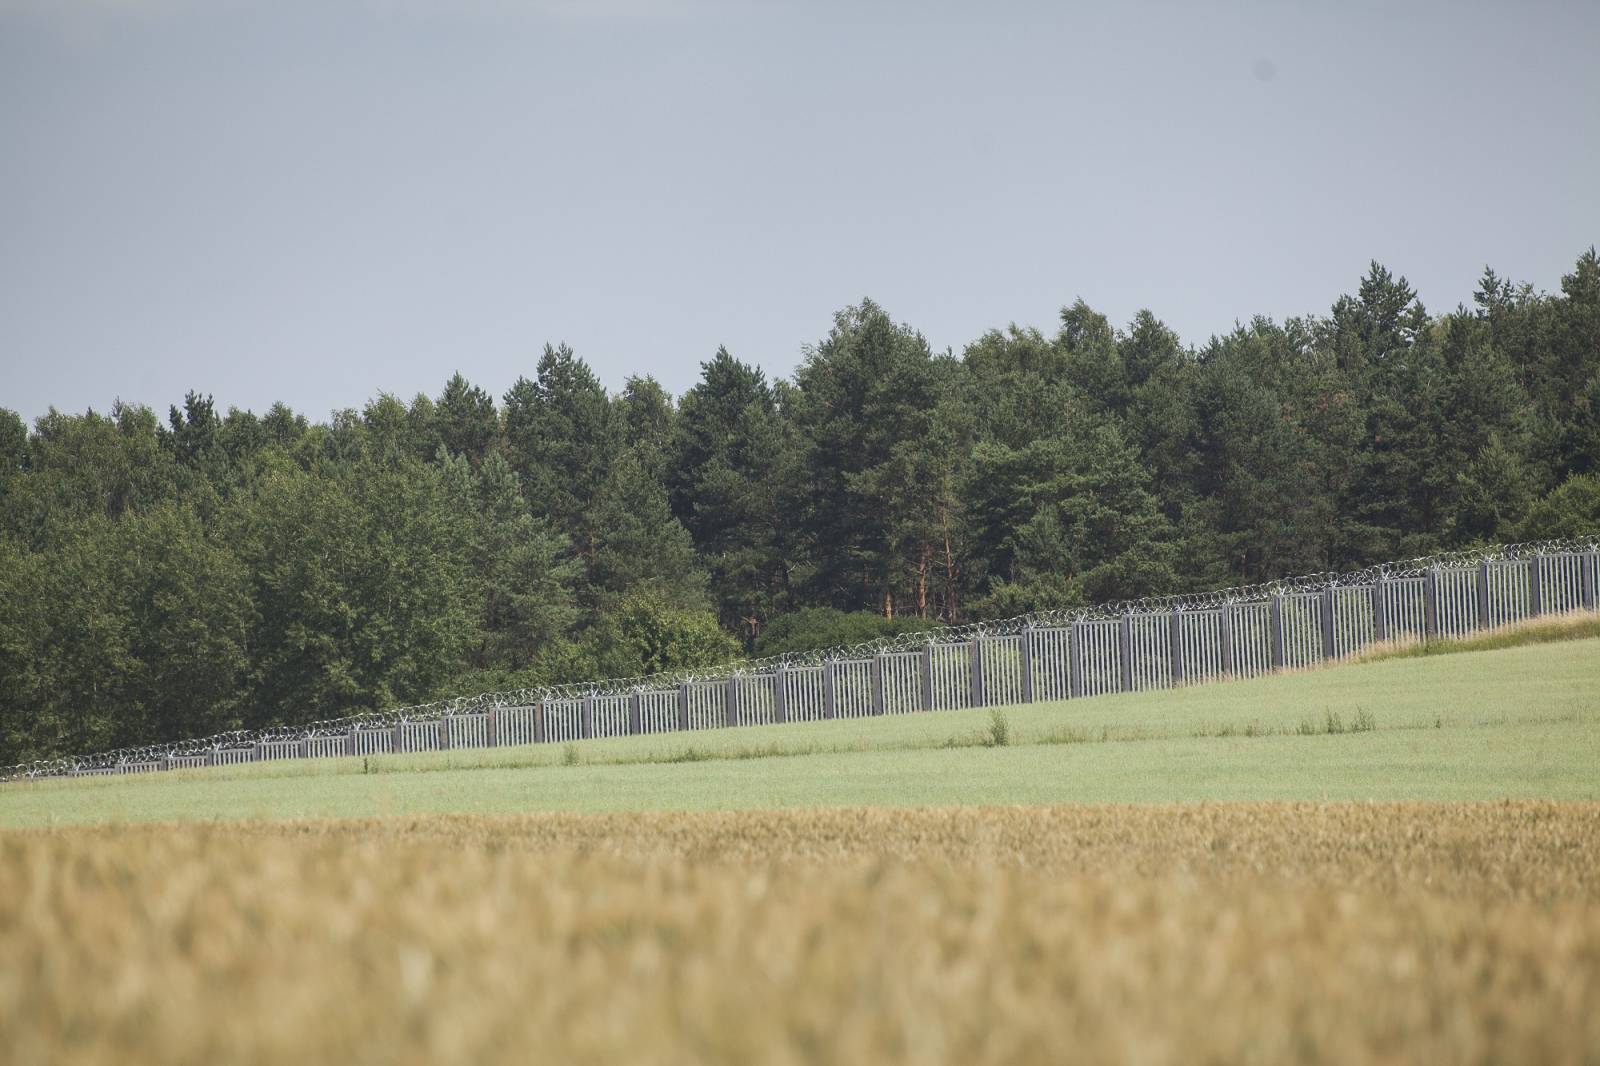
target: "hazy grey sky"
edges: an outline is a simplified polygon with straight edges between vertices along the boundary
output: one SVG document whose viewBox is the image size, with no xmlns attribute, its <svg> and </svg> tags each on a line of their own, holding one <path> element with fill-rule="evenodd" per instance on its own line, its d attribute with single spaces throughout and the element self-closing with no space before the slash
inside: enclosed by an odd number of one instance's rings
<svg viewBox="0 0 1600 1066">
<path fill-rule="evenodd" d="M 1468 299 L 1483 265 L 1549 290 L 1600 234 L 1600 3 L 818 3 L 619 0 L 517 3 L 512 0 L 0 0 L 0 403 L 33 418 L 49 407 L 106 409 L 116 397 L 164 408 L 192 387 L 259 412 L 279 398 L 316 417 L 384 392 L 436 394 L 455 369 L 499 396 L 549 341 L 567 340 L 613 386 L 646 371 L 680 393 L 718 346 L 786 375 L 840 307 L 869 295 L 944 349 L 1012 321 L 1053 331 L 1058 309 L 1080 295 L 1121 324 L 1146 305 L 1194 343 L 1251 315 L 1321 312 L 1376 258 L 1409 277 L 1436 311 Z"/>
</svg>

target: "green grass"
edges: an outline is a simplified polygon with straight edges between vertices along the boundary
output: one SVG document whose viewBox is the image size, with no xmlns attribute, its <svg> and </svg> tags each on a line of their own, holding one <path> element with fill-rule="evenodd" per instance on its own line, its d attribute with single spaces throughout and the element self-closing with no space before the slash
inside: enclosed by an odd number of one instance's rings
<svg viewBox="0 0 1600 1066">
<path fill-rule="evenodd" d="M 1600 640 L 1593 637 L 1439 656 L 1405 657 L 1176 690 L 1005 708 L 999 716 L 976 710 L 589 741 L 576 744 L 259 764 L 139 776 L 14 783 L 0 787 L 0 824 L 62 824 L 79 822 L 558 810 L 692 809 L 873 804 L 906 805 L 1298 799 L 1600 799 Z"/>
</svg>

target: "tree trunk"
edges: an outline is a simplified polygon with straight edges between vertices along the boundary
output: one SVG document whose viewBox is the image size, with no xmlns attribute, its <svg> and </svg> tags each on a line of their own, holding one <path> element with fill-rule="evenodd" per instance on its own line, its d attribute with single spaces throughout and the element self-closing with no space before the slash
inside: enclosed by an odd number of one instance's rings
<svg viewBox="0 0 1600 1066">
<path fill-rule="evenodd" d="M 944 537 L 947 596 L 946 607 L 947 621 L 953 625 L 959 622 L 956 585 L 956 566 L 953 556 L 953 551 L 949 534 L 947 531 Z"/>
<path fill-rule="evenodd" d="M 918 568 L 917 593 L 917 615 L 922 618 L 927 618 L 927 593 L 931 556 L 931 548 L 925 541 L 921 546 Z"/>
</svg>

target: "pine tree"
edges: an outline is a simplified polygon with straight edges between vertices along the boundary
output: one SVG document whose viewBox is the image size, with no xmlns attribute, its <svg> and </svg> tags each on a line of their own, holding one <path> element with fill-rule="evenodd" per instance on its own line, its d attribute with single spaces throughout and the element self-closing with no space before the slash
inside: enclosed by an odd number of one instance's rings
<svg viewBox="0 0 1600 1066">
<path fill-rule="evenodd" d="M 586 518 L 594 547 L 590 561 L 591 605 L 602 611 L 612 608 L 628 595 L 648 589 L 676 608 L 700 610 L 708 606 L 706 574 L 699 564 L 688 532 L 672 514 L 661 482 L 650 476 L 647 459 L 629 448 L 614 463 Z"/>
<path fill-rule="evenodd" d="M 492 450 L 498 447 L 501 434 L 499 418 L 492 398 L 485 390 L 470 384 L 458 371 L 449 380 L 434 409 L 433 427 L 440 445 L 452 453 L 464 455 L 476 468 Z"/>
<path fill-rule="evenodd" d="M 831 335 L 809 352 L 796 374 L 794 421 L 802 451 L 804 506 L 800 518 L 813 568 L 809 579 L 812 600 L 847 609 L 867 607 L 891 616 L 897 612 L 896 593 L 901 587 L 901 562 L 894 544 L 895 515 L 886 494 L 887 470 L 897 443 L 926 436 L 938 398 L 932 353 L 922 335 L 894 321 L 870 300 L 838 313 Z"/>
<path fill-rule="evenodd" d="M 521 478 L 524 494 L 534 515 L 547 518 L 570 538 L 579 554 L 592 564 L 597 545 L 586 514 L 605 484 L 613 461 L 621 449 L 621 434 L 606 392 L 588 366 L 566 346 L 546 346 L 533 381 L 520 377 L 505 396 L 506 432 L 511 464 Z"/>
<path fill-rule="evenodd" d="M 702 379 L 683 396 L 673 436 L 668 488 L 673 511 L 690 533 L 697 551 L 709 569 L 712 595 L 723 625 L 754 643 L 768 620 L 788 603 L 791 545 L 788 516 L 792 498 L 793 445 L 777 408 L 776 396 L 759 369 L 743 364 L 720 347 L 714 358 L 702 365 Z"/>
</svg>

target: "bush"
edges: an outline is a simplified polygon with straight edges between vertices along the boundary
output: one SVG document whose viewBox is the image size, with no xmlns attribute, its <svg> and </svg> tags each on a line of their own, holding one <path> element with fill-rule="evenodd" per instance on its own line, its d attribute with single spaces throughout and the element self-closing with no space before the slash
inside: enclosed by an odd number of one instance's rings
<svg viewBox="0 0 1600 1066">
<path fill-rule="evenodd" d="M 1520 536 L 1526 540 L 1537 540 L 1585 537 L 1600 529 L 1600 477 L 1593 475 L 1571 476 L 1531 506 L 1520 528 Z"/>
<path fill-rule="evenodd" d="M 986 594 L 971 601 L 969 608 L 973 617 L 983 619 L 1000 619 L 1049 610 L 1069 609 L 1086 606 L 1088 602 L 1081 584 L 1059 574 L 1045 574 L 1036 578 L 1011 581 L 996 579 Z"/>
<path fill-rule="evenodd" d="M 763 656 L 803 652 L 838 646 L 857 644 L 906 633 L 932 631 L 939 625 L 931 620 L 908 616 L 887 618 L 873 612 L 845 612 L 832 608 L 822 607 L 799 610 L 775 619 L 756 642 L 757 653 Z"/>
<path fill-rule="evenodd" d="M 659 592 L 649 591 L 630 596 L 613 612 L 606 614 L 585 641 L 597 676 L 623 677 L 722 664 L 740 657 L 738 641 L 722 630 L 711 611 L 686 609 L 668 603 Z"/>
</svg>

